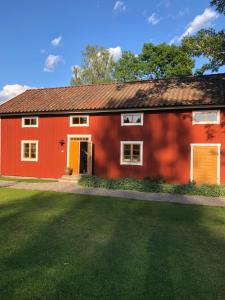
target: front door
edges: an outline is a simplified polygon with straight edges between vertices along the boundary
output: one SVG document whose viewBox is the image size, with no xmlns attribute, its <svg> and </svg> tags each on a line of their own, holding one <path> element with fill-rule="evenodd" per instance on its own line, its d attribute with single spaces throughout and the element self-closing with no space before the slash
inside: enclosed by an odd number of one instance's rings
<svg viewBox="0 0 225 300">
<path fill-rule="evenodd" d="M 80 142 L 76 140 L 70 140 L 70 149 L 69 154 L 70 152 L 70 156 L 69 165 L 71 169 L 72 167 L 73 173 L 73 175 L 78 175 L 79 173 L 79 164 L 80 146 Z"/>
<path fill-rule="evenodd" d="M 70 141 L 69 150 L 69 165 L 73 170 L 73 175 L 77 175 L 82 174 L 91 175 L 92 173 L 92 142 L 87 141 L 82 139 L 82 138 L 77 139 L 73 137 Z"/>
</svg>

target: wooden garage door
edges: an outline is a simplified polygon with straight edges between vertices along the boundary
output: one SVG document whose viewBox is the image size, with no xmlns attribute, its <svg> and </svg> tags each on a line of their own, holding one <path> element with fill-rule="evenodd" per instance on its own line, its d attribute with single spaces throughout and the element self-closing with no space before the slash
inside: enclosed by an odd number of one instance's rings
<svg viewBox="0 0 225 300">
<path fill-rule="evenodd" d="M 193 180 L 198 184 L 202 184 L 206 183 L 211 184 L 215 184 L 219 183 L 218 172 L 219 149 L 220 148 L 216 145 L 203 145 L 205 146 L 197 145 L 193 145 L 192 153 L 193 157 Z"/>
</svg>

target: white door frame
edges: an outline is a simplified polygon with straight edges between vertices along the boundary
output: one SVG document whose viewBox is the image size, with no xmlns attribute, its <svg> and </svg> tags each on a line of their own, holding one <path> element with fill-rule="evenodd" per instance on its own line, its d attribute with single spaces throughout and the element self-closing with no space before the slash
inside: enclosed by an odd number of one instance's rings
<svg viewBox="0 0 225 300">
<path fill-rule="evenodd" d="M 217 184 L 220 184 L 220 154 L 221 144 L 217 143 L 192 143 L 194 144 L 190 144 L 191 148 L 191 152 L 190 165 L 190 180 L 192 183 L 193 179 L 193 150 L 194 146 L 216 146 L 217 148 L 218 153 L 217 164 Z"/>
<path fill-rule="evenodd" d="M 88 138 L 88 142 L 92 141 L 91 140 L 91 135 L 79 134 L 68 134 L 67 137 L 67 165 L 69 168 L 70 152 L 70 144 L 71 138 Z"/>
</svg>

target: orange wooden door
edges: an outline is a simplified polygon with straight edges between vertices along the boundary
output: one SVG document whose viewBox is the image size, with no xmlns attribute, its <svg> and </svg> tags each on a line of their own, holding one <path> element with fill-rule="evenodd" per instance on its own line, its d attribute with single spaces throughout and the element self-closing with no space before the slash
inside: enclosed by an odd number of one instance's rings
<svg viewBox="0 0 225 300">
<path fill-rule="evenodd" d="M 197 146 L 193 146 L 193 180 L 198 184 L 215 184 L 219 183 L 218 172 L 218 163 L 219 155 L 218 146 L 199 146 L 195 145 Z"/>
<path fill-rule="evenodd" d="M 79 173 L 79 158 L 80 146 L 80 142 L 75 140 L 71 140 L 70 143 L 70 158 L 69 160 L 70 164 L 70 168 L 74 169 L 73 170 L 73 175 L 78 175 Z"/>
</svg>

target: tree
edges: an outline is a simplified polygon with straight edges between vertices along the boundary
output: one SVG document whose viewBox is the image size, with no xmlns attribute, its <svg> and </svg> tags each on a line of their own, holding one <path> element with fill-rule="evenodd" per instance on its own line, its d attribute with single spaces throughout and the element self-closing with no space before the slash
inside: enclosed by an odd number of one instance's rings
<svg viewBox="0 0 225 300">
<path fill-rule="evenodd" d="M 167 78 L 175 76 L 186 75 L 192 75 L 192 69 L 194 66 L 194 61 L 188 53 L 184 51 L 181 47 L 174 45 L 163 44 L 155 45 L 151 43 L 145 43 L 143 47 L 142 52 L 139 56 L 140 62 L 143 69 L 143 78 Z"/>
<path fill-rule="evenodd" d="M 115 79 L 119 81 L 133 81 L 137 80 L 141 78 L 141 74 L 142 70 L 141 69 L 141 65 L 139 60 L 137 56 L 136 56 L 130 51 L 124 51 L 122 54 L 122 56 L 119 61 L 115 64 L 115 68 L 114 75 Z"/>
<path fill-rule="evenodd" d="M 225 34 L 224 30 L 217 32 L 211 28 L 209 29 L 203 29 L 198 32 L 193 36 L 189 36 L 185 37 L 182 41 L 182 46 L 183 50 L 194 57 L 198 57 L 202 56 L 208 59 L 208 63 L 203 64 L 195 73 L 203 74 L 206 70 L 210 70 L 214 72 L 218 70 L 221 66 L 225 65 Z"/>
<path fill-rule="evenodd" d="M 225 0 L 211 0 L 211 5 L 216 7 L 216 10 L 221 13 L 225 14 Z"/>
<path fill-rule="evenodd" d="M 114 62 L 112 57 L 108 50 L 103 47 L 99 46 L 94 46 L 88 45 L 82 53 L 82 63 L 81 67 L 77 66 L 74 66 L 72 71 L 73 75 L 71 82 L 72 85 L 101 83 L 113 81 L 113 74 L 112 76 L 114 66 Z"/>
</svg>

